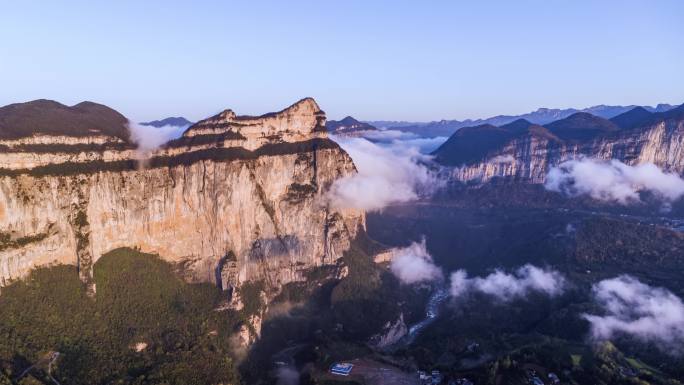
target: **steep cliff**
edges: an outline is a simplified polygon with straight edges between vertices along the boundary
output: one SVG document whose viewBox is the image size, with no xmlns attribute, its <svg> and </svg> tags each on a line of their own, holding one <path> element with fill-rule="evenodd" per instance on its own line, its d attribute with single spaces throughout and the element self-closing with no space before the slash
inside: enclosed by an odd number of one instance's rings
<svg viewBox="0 0 684 385">
<path fill-rule="evenodd" d="M 51 264 L 77 264 L 82 279 L 96 287 L 92 279 L 92 264 L 107 251 L 124 246 L 135 247 L 183 266 L 189 279 L 215 282 L 224 288 L 239 287 L 246 282 L 263 282 L 267 289 L 277 290 L 280 285 L 303 278 L 303 272 L 312 267 L 337 262 L 365 221 L 364 213 L 358 211 L 329 209 L 323 195 L 332 182 L 356 171 L 351 158 L 335 143 L 327 138 L 324 114 L 313 99 L 306 98 L 281 111 L 256 117 L 239 116 L 228 110 L 193 125 L 181 137 L 141 158 L 128 138 L 125 119 L 104 127 L 102 116 L 114 116 L 111 109 L 84 103 L 71 107 L 43 101 L 25 103 L 19 116 L 15 109 L 0 110 L 0 203 L 0 286 L 23 276 L 34 267 Z M 60 112 L 26 127 L 20 123 L 44 109 L 46 103 Z"/>
<path fill-rule="evenodd" d="M 608 120 L 585 113 L 577 113 L 569 117 L 543 126 L 537 125 L 521 119 L 499 127 L 488 125 L 464 128 L 452 135 L 434 154 L 438 162 L 449 167 L 448 173 L 453 180 L 472 183 L 485 182 L 497 178 L 535 183 L 544 183 L 548 170 L 559 163 L 584 156 L 601 159 L 616 159 L 631 165 L 648 162 L 653 163 L 666 171 L 684 174 L 684 105 L 666 112 L 651 113 L 641 108 L 636 108 Z"/>
</svg>

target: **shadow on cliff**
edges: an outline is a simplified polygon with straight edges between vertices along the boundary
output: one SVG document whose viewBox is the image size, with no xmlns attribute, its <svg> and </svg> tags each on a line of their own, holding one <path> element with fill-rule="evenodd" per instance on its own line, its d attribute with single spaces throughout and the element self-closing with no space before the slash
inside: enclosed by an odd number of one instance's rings
<svg viewBox="0 0 684 385">
<path fill-rule="evenodd" d="M 384 268 L 374 263 L 372 256 L 384 247 L 361 231 L 338 265 L 317 267 L 306 272 L 306 281 L 288 283 L 270 305 L 262 325 L 261 337 L 250 349 L 240 368 L 241 374 L 246 383 L 276 383 L 277 376 L 285 365 L 302 373 L 301 383 L 307 383 L 307 376 L 312 366 L 324 370 L 334 361 L 351 359 L 372 353 L 371 349 L 366 345 L 371 336 L 381 331 L 386 324 L 395 320 L 403 313 L 409 318 L 418 317 L 422 310 L 422 299 L 410 298 L 412 292 L 403 286 Z"/>
</svg>

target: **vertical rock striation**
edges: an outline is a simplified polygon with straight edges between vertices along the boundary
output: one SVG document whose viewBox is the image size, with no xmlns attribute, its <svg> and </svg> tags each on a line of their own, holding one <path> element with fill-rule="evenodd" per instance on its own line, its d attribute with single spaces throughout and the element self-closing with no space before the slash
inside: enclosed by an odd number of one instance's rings
<svg viewBox="0 0 684 385">
<path fill-rule="evenodd" d="M 313 99 L 304 99 L 282 111 L 255 117 L 238 116 L 229 110 L 193 125 L 178 139 L 151 153 L 141 162 L 127 134 L 88 128 L 87 123 L 97 127 L 97 115 L 87 117 L 84 129 L 71 130 L 68 122 L 59 121 L 60 130 L 13 129 L 14 135 L 0 143 L 5 146 L 0 158 L 0 284 L 22 277 L 32 268 L 56 263 L 77 264 L 83 281 L 92 281 L 92 266 L 103 253 L 118 247 L 136 247 L 184 266 L 190 279 L 215 282 L 224 287 L 238 287 L 249 281 L 262 281 L 271 288 L 303 278 L 302 273 L 313 266 L 335 263 L 349 246 L 359 227 L 365 226 L 365 215 L 358 211 L 329 209 L 323 195 L 333 181 L 355 172 L 353 161 L 338 145 L 327 138 L 324 114 Z M 12 111 L 0 110 L 0 130 L 4 130 L 2 114 L 14 116 L 16 108 Z M 59 111 L 78 108 L 58 105 Z"/>
<path fill-rule="evenodd" d="M 684 174 L 684 105 L 663 113 L 650 113 L 643 109 L 637 108 L 609 120 L 582 113 L 542 126 L 520 120 L 498 127 L 488 125 L 464 128 L 458 131 L 434 153 L 437 161 L 450 167 L 449 174 L 452 180 L 463 182 L 478 183 L 487 182 L 495 178 L 532 183 L 544 183 L 550 168 L 565 161 L 585 157 L 608 160 L 616 159 L 630 165 L 650 162 L 669 172 Z"/>
</svg>

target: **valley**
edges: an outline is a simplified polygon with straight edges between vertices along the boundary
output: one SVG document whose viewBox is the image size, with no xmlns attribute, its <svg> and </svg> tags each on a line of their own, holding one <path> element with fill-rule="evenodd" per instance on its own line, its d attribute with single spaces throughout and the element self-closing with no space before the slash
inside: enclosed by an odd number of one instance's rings
<svg viewBox="0 0 684 385">
<path fill-rule="evenodd" d="M 639 126 L 618 135 L 594 130 L 588 139 L 571 137 L 565 145 L 539 146 L 526 157 L 527 146 L 516 135 L 524 131 L 534 141 L 546 129 L 518 122 L 509 127 L 462 128 L 431 156 L 423 155 L 396 141 L 377 140 L 380 130 L 349 117 L 330 126 L 339 144 L 328 137 L 325 114 L 309 97 L 281 111 L 251 118 L 227 110 L 189 126 L 180 137 L 143 153 L 129 142 L 116 112 L 100 105 L 88 124 L 102 124 L 103 138 L 95 139 L 83 131 L 68 131 L 70 115 L 88 114 L 92 104 L 69 107 L 47 101 L 3 108 L 8 122 L 21 117 L 25 108 L 42 110 L 47 119 L 67 119 L 52 131 L 23 133 L 18 122 L 5 142 L 11 156 L 2 175 L 0 271 L 2 275 L 0 331 L 0 379 L 8 384 L 83 383 L 125 383 L 376 384 L 436 382 L 463 384 L 585 383 L 596 380 L 603 384 L 635 383 L 675 384 L 684 374 L 678 355 L 666 351 L 680 340 L 675 312 L 672 335 L 630 333 L 633 323 L 659 316 L 647 298 L 677 310 L 684 293 L 684 231 L 684 206 L 675 175 L 652 169 L 630 171 L 645 159 L 627 157 L 625 151 L 599 153 L 625 163 L 612 164 L 609 173 L 655 173 L 658 183 L 651 190 L 612 175 L 624 195 L 613 195 L 614 184 L 595 194 L 570 167 L 557 188 L 546 179 L 568 161 L 597 156 L 596 149 L 627 145 L 642 157 L 658 157 L 652 148 L 678 142 L 682 124 L 679 106 L 666 113 L 640 114 Z M 367 195 L 384 186 L 401 186 L 403 197 L 384 196 L 369 207 L 357 206 L 357 191 Z M 642 291 L 646 302 L 633 302 L 641 313 L 626 311 L 626 302 L 641 298 L 614 298 L 621 290 Z M 674 171 L 683 165 L 676 146 L 660 165 Z M 585 118 L 547 124 L 585 132 Z M 336 362 L 354 365 L 347 378 L 329 372 Z M 516 167 L 500 169 L 494 157 L 514 157 Z M 468 167 L 493 171 L 464 181 Z M 606 164 L 593 160 L 590 166 L 602 172 Z M 384 168 L 395 170 L 387 182 Z M 100 122 L 102 110 L 112 116 Z M 452 165 L 454 158 L 470 165 Z M 624 144 L 624 138 L 643 138 Z"/>
</svg>

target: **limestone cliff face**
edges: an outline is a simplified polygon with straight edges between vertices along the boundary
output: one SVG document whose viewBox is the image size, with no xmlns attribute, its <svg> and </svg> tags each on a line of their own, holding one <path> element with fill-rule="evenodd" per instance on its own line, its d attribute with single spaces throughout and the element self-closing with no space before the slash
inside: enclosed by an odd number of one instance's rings
<svg viewBox="0 0 684 385">
<path fill-rule="evenodd" d="M 547 132 L 543 135 L 533 132 L 511 138 L 483 153 L 481 157 L 451 167 L 448 172 L 453 180 L 473 183 L 490 181 L 494 178 L 505 178 L 511 180 L 534 183 L 544 183 L 549 169 L 565 161 L 586 157 L 608 160 L 616 159 L 630 165 L 651 162 L 666 171 L 684 174 L 684 119 L 664 119 L 638 128 L 619 130 L 587 140 L 562 140 Z"/>
<path fill-rule="evenodd" d="M 77 264 L 82 280 L 91 281 L 93 263 L 104 253 L 119 246 L 136 247 L 187 267 L 190 279 L 215 282 L 225 287 L 238 287 L 248 281 L 264 281 L 269 288 L 302 278 L 302 272 L 314 266 L 336 263 L 360 227 L 366 226 L 363 212 L 329 209 L 324 198 L 325 191 L 334 180 L 356 172 L 351 158 L 326 136 L 324 114 L 312 99 L 305 99 L 282 111 L 258 117 L 239 117 L 229 110 L 190 127 L 182 137 L 151 153 L 143 162 L 126 141 L 118 137 L 66 137 L 51 133 L 11 139 L 22 143 L 4 143 L 8 148 L 14 145 L 15 149 L 0 154 L 0 284 L 22 277 L 32 268 L 56 263 Z"/>
</svg>

